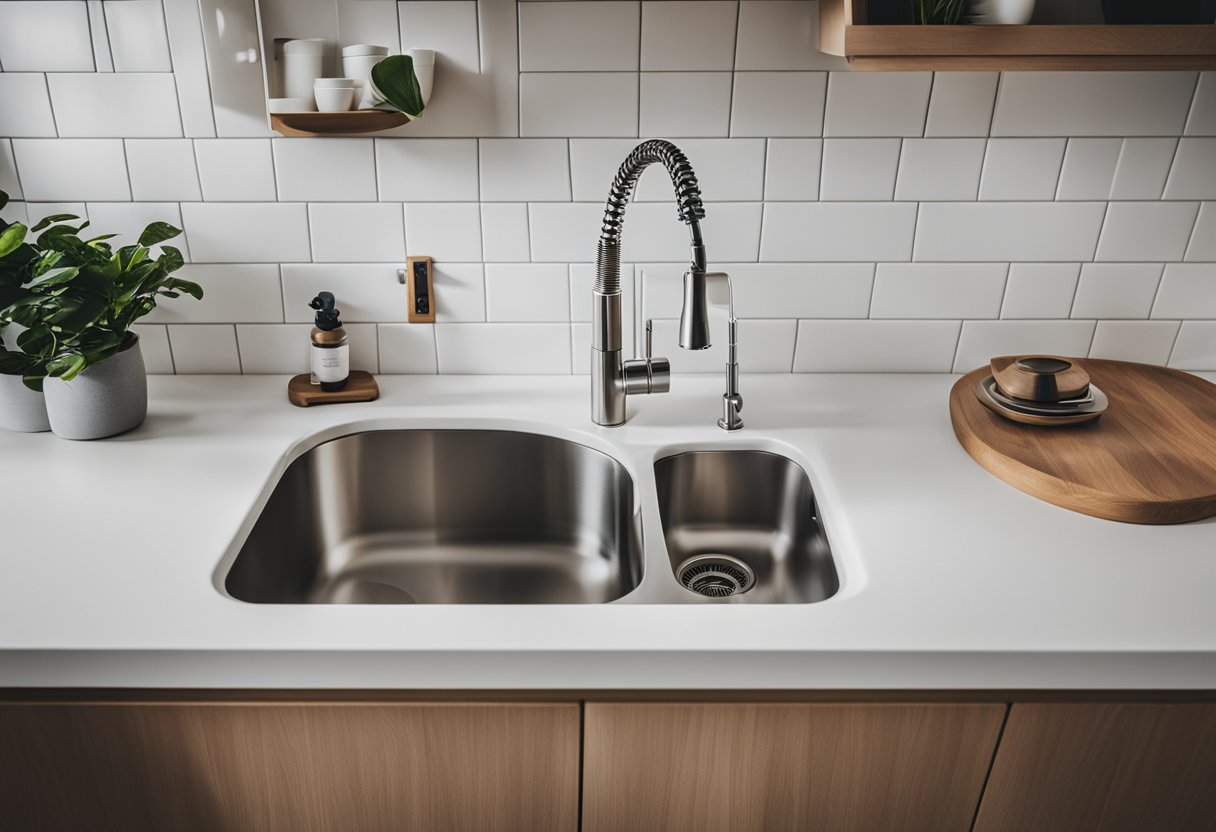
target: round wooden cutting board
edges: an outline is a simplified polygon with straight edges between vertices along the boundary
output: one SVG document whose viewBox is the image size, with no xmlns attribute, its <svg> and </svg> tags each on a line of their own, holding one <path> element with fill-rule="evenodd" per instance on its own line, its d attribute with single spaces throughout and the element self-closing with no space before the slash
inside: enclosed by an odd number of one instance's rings
<svg viewBox="0 0 1216 832">
<path fill-rule="evenodd" d="M 1017 424 L 986 409 L 976 397 L 977 383 L 991 373 L 987 366 L 963 376 L 950 393 L 950 414 L 956 436 L 966 451 L 985 469 L 1016 488 L 1055 505 L 1100 518 L 1143 524 L 1169 524 L 1189 522 L 1216 515 L 1216 386 L 1193 375 L 1157 366 L 1097 359 L 1073 359 L 1090 373 L 1091 379 L 1110 399 L 1109 410 L 1095 421 L 1079 425 L 1042 427 Z"/>
</svg>

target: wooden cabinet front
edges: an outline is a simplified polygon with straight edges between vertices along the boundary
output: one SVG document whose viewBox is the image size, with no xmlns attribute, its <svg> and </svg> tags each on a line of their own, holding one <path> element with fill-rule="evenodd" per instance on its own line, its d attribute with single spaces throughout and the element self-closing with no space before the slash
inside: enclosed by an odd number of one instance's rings
<svg viewBox="0 0 1216 832">
<path fill-rule="evenodd" d="M 976 832 L 1021 832 L 1025 830 L 1074 830 L 1078 832 L 1202 832 L 1216 829 L 1216 704 L 1020 703 L 1012 707 L 977 820 Z"/>
<path fill-rule="evenodd" d="M 0 703 L 0 828 L 19 830 L 135 830 L 222 832 L 229 830 L 338 831 L 575 830 L 578 823 L 580 714 L 578 704 L 268 703 L 203 703 L 75 704 Z"/>
<path fill-rule="evenodd" d="M 588 703 L 585 712 L 583 829 L 587 832 L 758 830 L 835 830 L 965 832 L 971 825 L 1007 707 L 1003 704 L 780 704 Z"/>
</svg>

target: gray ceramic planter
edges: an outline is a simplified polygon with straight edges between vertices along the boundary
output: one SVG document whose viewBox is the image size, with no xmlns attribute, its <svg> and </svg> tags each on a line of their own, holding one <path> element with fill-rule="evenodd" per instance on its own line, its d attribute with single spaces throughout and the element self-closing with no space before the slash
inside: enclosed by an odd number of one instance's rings
<svg viewBox="0 0 1216 832">
<path fill-rule="evenodd" d="M 0 427 L 11 431 L 26 432 L 42 432 L 50 430 L 45 400 L 43 394 L 31 390 L 25 386 L 20 376 L 0 375 Z"/>
<path fill-rule="evenodd" d="M 146 373 L 137 337 L 132 344 L 110 358 L 89 367 L 70 382 L 48 377 L 43 384 L 51 430 L 59 437 L 76 440 L 97 439 L 115 435 L 135 428 L 143 422 L 147 413 L 147 392 Z"/>
</svg>

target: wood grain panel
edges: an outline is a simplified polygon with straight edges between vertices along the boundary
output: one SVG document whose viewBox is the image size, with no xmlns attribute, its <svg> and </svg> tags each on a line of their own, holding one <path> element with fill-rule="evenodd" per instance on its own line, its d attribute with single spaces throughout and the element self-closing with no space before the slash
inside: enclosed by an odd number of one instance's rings
<svg viewBox="0 0 1216 832">
<path fill-rule="evenodd" d="M 1216 830 L 1216 705 L 1092 704 L 1015 704 L 1012 709 L 977 820 L 976 832 L 1023 832 L 1027 830 L 1069 830 L 1073 832 L 1200 832 Z"/>
<path fill-rule="evenodd" d="M 588 703 L 584 720 L 584 831 L 597 832 L 652 830 L 699 832 L 809 830 L 932 830 L 938 832 L 969 829 L 1005 712 L 1005 705 L 843 705 Z"/>
<path fill-rule="evenodd" d="M 1093 359 L 1074 359 L 1088 371 L 1092 381 L 1110 398 L 1109 410 L 1096 421 L 1074 426 L 1038 427 L 1021 425 L 1002 418 L 980 405 L 974 387 L 990 372 L 986 366 L 961 377 L 950 393 L 950 414 L 955 433 L 961 445 L 982 467 L 1016 488 L 1051 503 L 1092 516 L 1132 523 L 1157 524 L 1190 522 L 1216 515 L 1216 385 L 1185 372 L 1143 364 Z"/>
<path fill-rule="evenodd" d="M 0 827 L 17 830 L 205 832 L 433 830 L 572 830 L 577 826 L 580 716 L 577 704 L 231 704 L 213 703 L 115 705 L 0 703 Z"/>
<path fill-rule="evenodd" d="M 1206 25 L 1024 25 L 972 26 L 854 25 L 845 29 L 846 48 L 850 56 L 996 56 L 1064 55 L 1069 56 L 1153 56 L 1174 55 L 1189 56 L 1216 55 L 1216 26 Z"/>
</svg>

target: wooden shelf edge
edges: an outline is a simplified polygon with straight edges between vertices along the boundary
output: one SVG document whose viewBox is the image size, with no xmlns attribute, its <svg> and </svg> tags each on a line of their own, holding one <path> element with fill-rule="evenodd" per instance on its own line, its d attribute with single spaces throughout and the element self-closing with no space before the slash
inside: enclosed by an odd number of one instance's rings
<svg viewBox="0 0 1216 832">
<path fill-rule="evenodd" d="M 1216 70 L 1216 56 L 1109 56 L 1028 55 L 998 56 L 978 55 L 918 55 L 914 56 L 849 56 L 850 70 L 859 71 L 1146 71 Z"/>
<path fill-rule="evenodd" d="M 1113 26 L 1109 25 L 942 26 L 890 25 L 846 25 L 844 31 L 845 53 L 851 57 L 917 57 L 924 56 L 1011 57 L 1036 56 L 1124 58 L 1128 57 L 1201 59 L 1216 57 L 1216 25 Z"/>
<path fill-rule="evenodd" d="M 328 113 L 316 112 L 269 114 L 271 129 L 285 136 L 296 137 L 316 137 L 363 134 L 391 129 L 408 123 L 408 118 L 402 113 L 371 109 Z"/>
</svg>

